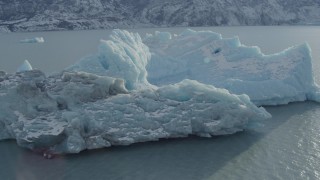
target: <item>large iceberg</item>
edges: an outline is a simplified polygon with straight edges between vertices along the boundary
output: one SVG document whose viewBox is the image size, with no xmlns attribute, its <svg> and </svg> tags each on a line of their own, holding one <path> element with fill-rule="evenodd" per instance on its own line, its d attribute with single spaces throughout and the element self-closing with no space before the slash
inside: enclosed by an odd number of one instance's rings
<svg viewBox="0 0 320 180">
<path fill-rule="evenodd" d="M 187 78 L 195 80 L 207 84 L 211 84 L 217 87 L 228 89 L 231 93 L 238 94 L 247 94 L 254 103 L 258 105 L 271 105 L 286 104 L 290 102 L 310 100 L 319 101 L 319 89 L 314 81 L 312 71 L 312 60 L 309 46 L 306 44 L 295 46 L 276 54 L 268 55 L 264 55 L 258 47 L 249 47 L 241 44 L 238 38 L 224 38 L 219 34 L 209 31 L 199 31 L 187 30 L 178 35 L 173 36 L 167 32 L 158 32 L 146 36 L 144 42 L 149 48 L 152 55 L 147 67 L 149 82 L 155 85 L 161 85 L 175 83 Z"/>
<path fill-rule="evenodd" d="M 189 79 L 196 80 L 202 83 L 214 85 L 216 87 L 226 89 L 235 94 L 247 94 L 256 105 L 273 105 L 286 104 L 290 102 L 310 100 L 316 101 L 320 101 L 320 93 L 318 85 L 315 84 L 312 71 L 312 60 L 309 46 L 306 44 L 295 46 L 276 54 L 270 55 L 264 55 L 258 47 L 249 47 L 241 44 L 238 38 L 224 38 L 219 34 L 209 31 L 199 31 L 187 30 L 178 35 L 173 35 L 167 32 L 157 32 L 154 34 L 149 34 L 142 40 L 138 34 L 130 33 L 126 31 L 115 30 L 108 41 L 101 41 L 98 54 L 84 58 L 67 70 L 82 71 L 100 75 L 107 75 L 122 78 L 126 80 L 126 87 L 130 90 L 153 85 L 159 86 L 173 83 L 177 83 L 185 79 Z"/>
<path fill-rule="evenodd" d="M 295 101 L 313 100 L 319 101 L 319 90 L 313 79 L 310 51 L 307 45 L 296 46 L 276 55 L 263 55 L 257 47 L 247 47 L 241 44 L 237 38 L 229 39 L 224 39 L 218 34 L 211 32 L 197 32 L 188 30 L 179 35 L 172 36 L 170 33 L 156 32 L 154 36 L 149 34 L 144 40 L 138 34 L 120 30 L 115 30 L 108 41 L 102 40 L 97 54 L 86 57 L 59 73 L 46 77 L 41 71 L 28 69 L 12 74 L 0 73 L 0 139 L 16 139 L 18 144 L 24 147 L 47 154 L 56 153 L 77 153 L 85 149 L 92 149 L 106 147 L 114 145 L 128 145 L 132 143 L 157 140 L 162 138 L 183 137 L 190 135 L 196 135 L 204 137 L 231 134 L 241 131 L 272 116 L 264 109 L 255 105 L 268 105 L 283 104 Z"/>
<path fill-rule="evenodd" d="M 179 83 L 155 88 L 148 88 L 132 91 L 128 91 L 125 87 L 123 79 L 97 75 L 81 72 L 63 72 L 47 77 L 39 69 L 12 74 L 0 73 L 0 140 L 7 139 L 15 139 L 19 145 L 45 154 L 58 153 L 77 153 L 85 149 L 92 149 L 106 147 L 113 145 L 128 145 L 136 142 L 153 141 L 162 138 L 185 137 L 191 134 L 207 137 L 214 135 L 232 134 L 242 130 L 255 123 L 270 117 L 270 114 L 263 109 L 255 106 L 246 95 L 233 95 L 226 90 L 220 89 L 191 80 L 185 80 Z"/>
</svg>

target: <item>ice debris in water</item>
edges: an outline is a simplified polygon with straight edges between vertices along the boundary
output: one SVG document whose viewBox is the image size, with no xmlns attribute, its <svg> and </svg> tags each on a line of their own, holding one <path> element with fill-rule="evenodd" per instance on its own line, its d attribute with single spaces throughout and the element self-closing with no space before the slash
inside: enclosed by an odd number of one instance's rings
<svg viewBox="0 0 320 180">
<path fill-rule="evenodd" d="M 18 67 L 17 72 L 29 71 L 33 69 L 31 65 L 28 60 L 26 60 L 22 63 L 24 64 L 22 64 Z"/>
<path fill-rule="evenodd" d="M 12 74 L 2 73 L 0 79 L 0 134 L 0 139 L 15 139 L 19 145 L 43 153 L 45 157 L 52 154 L 67 153 L 77 153 L 85 149 L 92 149 L 106 147 L 114 145 L 128 145 L 136 142 L 153 141 L 162 138 L 185 137 L 191 134 L 207 137 L 214 135 L 232 134 L 242 130 L 252 123 L 269 118 L 270 114 L 263 109 L 255 106 L 246 95 L 233 95 L 226 90 L 220 89 L 191 80 L 185 80 L 179 83 L 158 88 L 148 88 L 132 91 L 128 91 L 125 87 L 123 79 L 102 76 L 81 72 L 63 72 L 47 77 L 40 71 L 33 70 Z"/>
<path fill-rule="evenodd" d="M 35 37 L 33 38 L 29 38 L 21 40 L 20 43 L 44 43 L 45 42 L 43 37 Z"/>
</svg>

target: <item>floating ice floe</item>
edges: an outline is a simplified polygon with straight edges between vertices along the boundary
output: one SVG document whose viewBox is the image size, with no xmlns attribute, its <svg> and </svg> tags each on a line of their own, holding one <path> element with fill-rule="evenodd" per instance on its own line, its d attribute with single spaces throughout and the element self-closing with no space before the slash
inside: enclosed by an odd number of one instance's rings
<svg viewBox="0 0 320 180">
<path fill-rule="evenodd" d="M 163 138 L 185 137 L 191 134 L 207 137 L 214 135 L 232 134 L 241 131 L 250 125 L 271 117 L 264 109 L 255 106 L 246 95 L 234 95 L 223 89 L 218 89 L 210 85 L 202 84 L 196 81 L 186 80 L 179 83 L 158 88 L 147 88 L 129 92 L 125 87 L 123 79 L 101 76 L 80 72 L 65 72 L 47 77 L 39 70 L 33 70 L 12 74 L 0 73 L 0 140 L 7 139 L 15 139 L 19 145 L 45 154 L 66 153 L 77 153 L 85 149 L 92 149 L 106 147 L 114 145 L 127 145 L 138 142 L 153 141 Z"/>
<path fill-rule="evenodd" d="M 33 38 L 29 38 L 21 40 L 20 43 L 44 43 L 45 42 L 43 37 L 35 37 Z"/>
</svg>

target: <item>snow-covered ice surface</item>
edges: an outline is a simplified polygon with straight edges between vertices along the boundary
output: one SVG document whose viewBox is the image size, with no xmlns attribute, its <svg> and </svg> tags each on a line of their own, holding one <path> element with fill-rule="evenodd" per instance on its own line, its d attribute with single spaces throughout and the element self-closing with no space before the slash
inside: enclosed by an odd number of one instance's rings
<svg viewBox="0 0 320 180">
<path fill-rule="evenodd" d="M 237 37 L 224 39 L 221 35 L 210 31 L 199 31 L 187 30 L 178 35 L 165 32 L 155 32 L 155 34 L 147 34 L 143 40 L 140 38 L 139 34 L 130 33 L 126 31 L 115 30 L 108 41 L 102 40 L 100 45 L 98 54 L 86 57 L 66 70 L 83 71 L 95 74 L 112 76 L 122 78 L 126 80 L 126 86 L 129 90 L 136 89 L 152 84 L 158 86 L 179 82 L 185 79 L 189 79 L 196 80 L 205 84 L 210 84 L 216 87 L 226 89 L 235 94 L 247 94 L 256 105 L 273 105 L 286 104 L 292 102 L 309 100 L 320 101 L 319 91 L 319 87 L 315 84 L 312 71 L 312 59 L 309 46 L 305 44 L 289 48 L 279 53 L 270 55 L 264 55 L 258 47 L 249 47 L 241 44 Z"/>
<path fill-rule="evenodd" d="M 31 65 L 28 60 L 26 60 L 18 67 L 17 72 L 29 71 L 33 69 Z"/>
<path fill-rule="evenodd" d="M 19 145 L 43 153 L 77 153 L 85 149 L 92 149 L 106 147 L 113 145 L 128 145 L 136 142 L 153 141 L 162 138 L 185 137 L 191 134 L 207 137 L 214 135 L 220 135 L 231 134 L 240 131 L 254 123 L 269 118 L 270 114 L 263 109 L 255 106 L 246 95 L 239 96 L 230 94 L 227 90 L 220 89 L 191 80 L 185 80 L 179 83 L 158 88 L 147 88 L 129 92 L 125 87 L 123 79 L 102 76 L 81 72 L 63 72 L 47 77 L 39 69 L 12 74 L 0 73 L 0 140 L 9 139 L 16 139 Z"/>
<path fill-rule="evenodd" d="M 187 30 L 178 35 L 172 35 L 167 32 L 157 32 L 154 34 L 147 34 L 144 42 L 149 48 L 152 55 L 147 67 L 148 75 L 148 79 L 151 84 L 160 85 L 175 83 L 187 78 L 195 80 L 207 84 L 211 84 L 217 87 L 224 88 L 235 94 L 247 94 L 254 103 L 258 105 L 271 105 L 286 104 L 290 102 L 310 100 L 319 101 L 319 89 L 314 81 L 311 62 L 312 60 L 310 49 L 307 44 L 291 47 L 279 53 L 270 55 L 264 55 L 258 47 L 249 47 L 241 44 L 237 37 L 225 39 L 219 34 L 209 31 L 199 31 Z"/>
<path fill-rule="evenodd" d="M 43 37 L 36 37 L 32 38 L 29 38 L 21 40 L 20 39 L 20 43 L 44 43 L 45 42 Z"/>
<path fill-rule="evenodd" d="M 69 71 L 83 71 L 99 75 L 117 77 L 122 78 L 126 80 L 125 84 L 126 88 L 130 90 L 137 89 L 143 89 L 147 87 L 153 87 L 147 80 L 147 72 L 146 67 L 151 56 L 149 49 L 142 41 L 142 40 L 138 33 L 131 33 L 127 31 L 118 30 L 114 30 L 110 36 L 110 40 L 101 40 L 98 54 L 86 57 L 81 60 L 77 63 L 66 69 Z"/>
</svg>

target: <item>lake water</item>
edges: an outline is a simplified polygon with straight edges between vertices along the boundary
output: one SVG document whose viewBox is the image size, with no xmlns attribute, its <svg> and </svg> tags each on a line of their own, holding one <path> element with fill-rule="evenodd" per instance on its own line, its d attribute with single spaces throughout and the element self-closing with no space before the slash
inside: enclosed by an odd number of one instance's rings
<svg viewBox="0 0 320 180">
<path fill-rule="evenodd" d="M 159 142 L 142 143 L 124 147 L 115 147 L 92 151 L 86 151 L 76 155 L 61 156 L 51 160 L 47 160 L 38 155 L 17 146 L 14 141 L 0 142 L 0 179 L 19 180 L 31 179 L 36 180 L 52 179 L 56 180 L 83 179 L 118 179 L 139 180 L 143 179 L 190 180 L 221 179 L 246 179 L 250 180 L 263 179 L 320 179 L 320 107 L 318 103 L 308 102 L 304 103 L 296 103 L 284 106 L 266 108 L 274 117 L 265 122 L 265 126 L 255 130 L 251 130 L 233 135 L 210 138 L 204 138 L 192 137 L 183 139 L 163 140 Z M 28 59 L 34 67 L 41 69 L 48 73 L 61 70 L 86 55 L 95 53 L 100 39 L 106 39 L 111 31 L 78 31 L 74 32 L 45 32 L 0 34 L 0 69 L 13 73 L 17 67 L 24 59 Z M 192 28 L 198 30 L 209 29 L 221 33 L 225 37 L 239 36 L 240 40 L 247 45 L 258 45 L 266 54 L 278 52 L 292 45 L 308 42 L 313 50 L 312 54 L 314 58 L 314 70 L 317 82 L 320 82 L 319 64 L 320 56 L 320 27 L 212 27 L 210 28 Z M 45 44 L 19 44 L 20 39 L 41 36 L 45 38 Z M 185 28 L 175 28 L 173 29 L 159 29 L 165 31 L 180 32 Z M 135 29 L 135 32 L 151 32 L 157 29 Z"/>
</svg>

